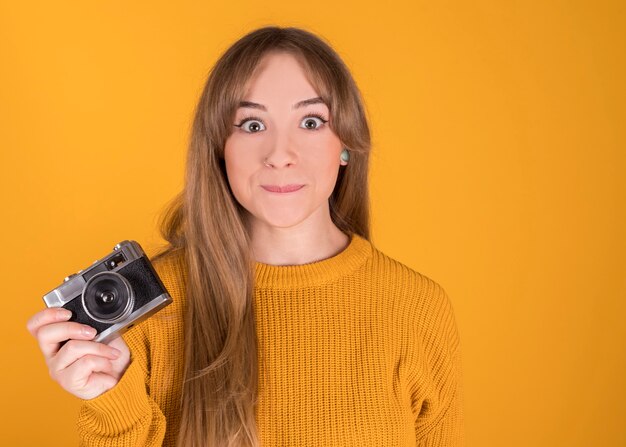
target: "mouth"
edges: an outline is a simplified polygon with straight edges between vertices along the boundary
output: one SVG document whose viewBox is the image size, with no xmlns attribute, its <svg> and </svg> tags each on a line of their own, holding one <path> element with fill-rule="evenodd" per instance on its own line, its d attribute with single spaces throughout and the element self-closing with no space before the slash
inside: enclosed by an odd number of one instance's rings
<svg viewBox="0 0 626 447">
<path fill-rule="evenodd" d="M 300 184 L 290 184 L 281 186 L 277 185 L 261 185 L 261 187 L 270 192 L 279 193 L 288 193 L 297 191 L 304 187 L 304 185 Z"/>
</svg>

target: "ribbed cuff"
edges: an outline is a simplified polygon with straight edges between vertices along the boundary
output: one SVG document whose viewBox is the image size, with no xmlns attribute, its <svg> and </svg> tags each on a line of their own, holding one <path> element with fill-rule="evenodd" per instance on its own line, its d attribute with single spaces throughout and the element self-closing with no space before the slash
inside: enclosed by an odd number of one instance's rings
<svg viewBox="0 0 626 447">
<path fill-rule="evenodd" d="M 83 400 L 83 407 L 81 411 L 81 419 L 88 424 L 96 431 L 103 434 L 118 434 L 127 430 L 136 425 L 138 421 L 151 415 L 151 409 L 145 383 L 144 374 L 140 364 L 133 360 L 116 385 L 104 393 L 90 400 Z"/>
</svg>

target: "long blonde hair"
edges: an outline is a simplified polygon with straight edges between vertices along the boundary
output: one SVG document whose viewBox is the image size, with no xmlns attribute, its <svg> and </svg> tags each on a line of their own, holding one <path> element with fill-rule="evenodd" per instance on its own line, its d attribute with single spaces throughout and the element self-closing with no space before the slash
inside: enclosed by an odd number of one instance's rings
<svg viewBox="0 0 626 447">
<path fill-rule="evenodd" d="M 255 419 L 258 388 L 257 342 L 253 309 L 254 287 L 254 261 L 249 250 L 250 240 L 243 209 L 230 190 L 224 163 L 224 145 L 232 131 L 235 112 L 245 93 L 244 88 L 262 57 L 272 51 L 286 51 L 300 62 L 310 83 L 330 108 L 332 129 L 350 153 L 349 165 L 340 167 L 336 185 L 329 199 L 330 216 L 335 225 L 346 234 L 356 233 L 369 240 L 370 221 L 368 183 L 368 168 L 371 138 L 361 94 L 348 69 L 336 52 L 322 38 L 300 28 L 268 26 L 254 30 L 238 40 L 222 54 L 211 70 L 195 111 L 187 156 L 184 188 L 170 203 L 161 216 L 160 232 L 168 244 L 152 260 L 173 252 L 181 254 L 187 273 L 186 287 L 184 380 L 181 403 L 182 421 L 179 428 L 178 446 L 260 446 Z"/>
</svg>

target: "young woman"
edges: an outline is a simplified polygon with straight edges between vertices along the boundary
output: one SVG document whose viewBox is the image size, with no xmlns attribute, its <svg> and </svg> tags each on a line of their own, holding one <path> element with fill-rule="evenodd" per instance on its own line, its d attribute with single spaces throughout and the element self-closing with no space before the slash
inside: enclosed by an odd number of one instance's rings
<svg viewBox="0 0 626 447">
<path fill-rule="evenodd" d="M 37 339 L 53 378 L 65 389 L 83 400 L 78 423 L 81 442 L 86 445 L 283 446 L 292 445 L 463 446 L 463 410 L 460 342 L 450 300 L 441 285 L 380 252 L 369 242 L 368 173 L 370 134 L 360 93 L 345 64 L 327 43 L 310 32 L 297 28 L 263 27 L 239 39 L 220 57 L 210 74 L 196 110 L 188 155 L 184 189 L 164 214 L 161 230 L 169 245 L 151 261 L 175 302 L 107 345 L 90 341 L 96 334 L 87 327 L 69 321 L 63 309 L 45 309 L 31 318 L 27 327 Z"/>
</svg>

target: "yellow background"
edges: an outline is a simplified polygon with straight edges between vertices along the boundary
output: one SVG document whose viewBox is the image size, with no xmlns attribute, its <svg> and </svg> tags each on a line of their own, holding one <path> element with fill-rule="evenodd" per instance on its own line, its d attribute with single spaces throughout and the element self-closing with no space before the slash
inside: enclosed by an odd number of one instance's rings
<svg viewBox="0 0 626 447">
<path fill-rule="evenodd" d="M 468 446 L 626 446 L 626 254 L 625 105 L 626 9 L 622 1 L 473 1 L 431 2 L 278 2 L 158 2 L 154 1 L 2 2 L 0 8 L 0 123 L 2 218 L 0 270 L 2 281 L 0 446 L 75 445 L 75 419 L 79 402 L 51 380 L 39 350 L 24 326 L 29 316 L 43 308 L 42 295 L 60 284 L 65 276 L 89 265 L 123 239 L 136 239 L 151 253 L 159 242 L 155 221 L 164 204 L 181 188 L 186 146 L 192 112 L 208 71 L 222 51 L 250 29 L 269 24 L 305 27 L 327 38 L 349 66 L 366 99 L 373 132 L 371 184 L 373 207 L 373 241 L 382 251 L 441 283 L 452 299 L 462 339 Z"/>
</svg>

